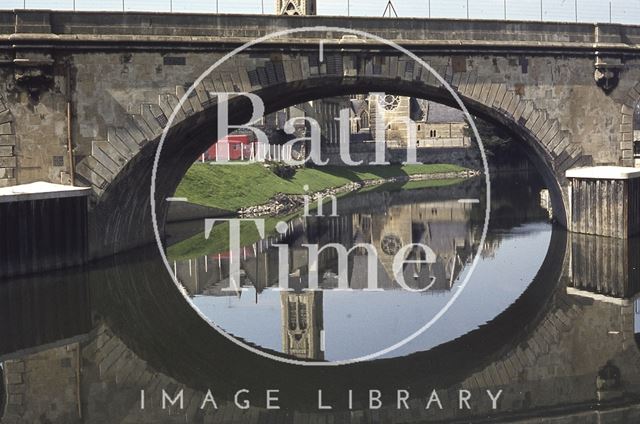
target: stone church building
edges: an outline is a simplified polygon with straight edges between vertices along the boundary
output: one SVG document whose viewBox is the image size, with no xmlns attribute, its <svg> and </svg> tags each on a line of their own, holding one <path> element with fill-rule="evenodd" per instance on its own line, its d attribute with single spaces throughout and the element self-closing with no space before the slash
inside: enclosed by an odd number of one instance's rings
<svg viewBox="0 0 640 424">
<path fill-rule="evenodd" d="M 316 0 L 276 0 L 276 13 L 282 15 L 316 15 L 317 11 L 316 6 Z"/>
</svg>

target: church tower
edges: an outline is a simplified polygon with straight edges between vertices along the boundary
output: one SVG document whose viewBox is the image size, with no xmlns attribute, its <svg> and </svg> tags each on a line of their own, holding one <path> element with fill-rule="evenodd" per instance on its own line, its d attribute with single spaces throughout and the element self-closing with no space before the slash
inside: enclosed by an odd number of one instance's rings
<svg viewBox="0 0 640 424">
<path fill-rule="evenodd" d="M 316 0 L 276 0 L 276 14 L 283 15 L 316 15 Z"/>
</svg>

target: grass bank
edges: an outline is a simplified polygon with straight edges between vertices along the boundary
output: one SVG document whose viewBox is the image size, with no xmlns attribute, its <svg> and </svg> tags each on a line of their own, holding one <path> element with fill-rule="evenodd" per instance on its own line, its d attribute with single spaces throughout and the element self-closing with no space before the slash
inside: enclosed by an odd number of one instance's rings
<svg viewBox="0 0 640 424">
<path fill-rule="evenodd" d="M 225 222 L 215 226 L 209 238 L 205 239 L 201 233 L 168 247 L 167 253 L 170 260 L 184 260 L 202 256 L 225 252 L 229 250 L 228 238 L 229 230 L 229 224 Z M 360 193 L 376 191 L 407 190 L 449 186 L 460 183 L 464 179 L 449 179 L 445 180 L 433 179 L 431 180 L 410 181 L 403 183 L 389 183 L 373 186 L 365 187 L 354 193 L 345 194 L 348 196 Z M 261 239 L 255 225 L 248 222 L 242 222 L 240 228 L 240 236 L 242 245 L 249 245 Z M 267 235 L 275 233 L 275 224 L 280 221 L 287 221 L 303 213 L 299 211 L 290 215 L 277 217 L 265 217 L 265 231 Z"/>
<path fill-rule="evenodd" d="M 293 178 L 287 180 L 279 177 L 261 164 L 241 165 L 224 165 L 194 164 L 184 177 L 174 196 L 187 198 L 189 202 L 234 212 L 241 208 L 267 203 L 276 193 L 295 194 L 304 194 L 303 186 L 308 185 L 311 193 L 334 187 L 338 187 L 354 181 L 373 180 L 402 176 L 434 174 L 464 171 L 464 168 L 449 164 L 428 164 L 346 167 L 327 166 L 319 168 L 303 168 L 298 170 Z"/>
</svg>

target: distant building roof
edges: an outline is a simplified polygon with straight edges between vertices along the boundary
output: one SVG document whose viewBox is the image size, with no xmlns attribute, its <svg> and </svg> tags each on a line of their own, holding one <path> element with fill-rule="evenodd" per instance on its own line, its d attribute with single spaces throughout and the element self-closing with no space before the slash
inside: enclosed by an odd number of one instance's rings
<svg viewBox="0 0 640 424">
<path fill-rule="evenodd" d="M 432 102 L 428 102 L 428 109 L 426 123 L 461 123 L 465 122 L 465 118 L 464 113 L 460 110 L 443 105 L 438 103 Z"/>
</svg>

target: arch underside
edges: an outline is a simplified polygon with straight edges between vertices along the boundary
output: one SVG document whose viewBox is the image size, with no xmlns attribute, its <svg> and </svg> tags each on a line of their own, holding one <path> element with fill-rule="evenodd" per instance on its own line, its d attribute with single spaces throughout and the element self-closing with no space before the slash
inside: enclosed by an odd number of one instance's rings
<svg viewBox="0 0 640 424">
<path fill-rule="evenodd" d="M 94 230 L 91 241 L 92 257 L 99 257 L 142 245 L 153 241 L 149 200 L 152 163 L 162 131 L 179 99 L 173 94 L 159 95 L 159 104 L 142 104 L 139 114 L 133 114 L 122 127 L 110 129 L 107 141 L 94 143 L 93 154 L 77 166 L 78 175 L 92 186 L 95 195 L 91 225 Z M 555 217 L 561 225 L 566 223 L 565 213 L 566 201 L 563 193 L 564 171 L 570 167 L 589 164 L 592 158 L 584 155 L 579 145 L 570 142 L 568 133 L 564 131 L 558 121 L 549 117 L 546 111 L 537 109 L 532 101 L 522 99 L 516 92 L 506 91 L 504 84 L 467 82 L 453 76 L 452 83 L 470 113 L 507 130 L 518 140 L 543 176 L 552 196 Z M 434 76 L 420 75 L 413 80 L 380 75 L 357 76 L 353 77 L 322 75 L 302 80 L 276 81 L 272 84 L 253 85 L 248 81 L 234 85 L 238 92 L 251 92 L 260 96 L 265 105 L 265 113 L 270 113 L 311 100 L 344 95 L 372 92 L 379 92 L 427 99 L 455 107 L 459 107 L 448 91 L 436 83 Z M 172 196 L 182 177 L 197 158 L 217 137 L 217 107 L 212 94 L 214 85 L 205 79 L 182 105 L 173 124 L 167 133 L 158 169 L 157 190 L 158 220 L 161 228 L 168 208 L 166 198 Z M 247 97 L 239 96 L 229 102 L 230 123 L 243 124 L 249 120 L 252 108 Z"/>
</svg>

